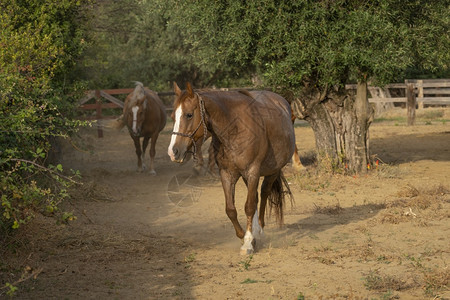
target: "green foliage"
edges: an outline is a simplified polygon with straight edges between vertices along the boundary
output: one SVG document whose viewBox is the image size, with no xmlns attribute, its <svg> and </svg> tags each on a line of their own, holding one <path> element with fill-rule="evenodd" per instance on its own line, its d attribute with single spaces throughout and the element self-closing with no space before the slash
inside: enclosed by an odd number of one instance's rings
<svg viewBox="0 0 450 300">
<path fill-rule="evenodd" d="M 133 85 L 132 81 L 140 81 L 157 91 L 172 90 L 172 82 L 176 81 L 182 86 L 188 81 L 199 87 L 215 85 L 228 86 L 240 80 L 234 70 L 231 74 L 227 71 L 231 68 L 210 68 L 206 66 L 198 66 L 190 45 L 185 43 L 183 29 L 172 22 L 172 14 L 181 4 L 159 0 L 151 1 L 123 0 L 125 1 L 101 1 L 92 6 L 92 12 L 96 18 L 89 24 L 90 30 L 87 49 L 76 71 L 79 77 L 89 81 L 90 88 L 118 88 L 129 87 Z M 239 81 L 245 86 L 249 81 Z"/>
<path fill-rule="evenodd" d="M 252 258 L 253 260 L 253 256 L 252 254 L 250 255 L 244 260 L 239 262 L 245 270 L 248 270 L 251 264 Z"/>
<path fill-rule="evenodd" d="M 68 81 L 65 75 L 74 65 L 76 57 L 82 52 L 83 44 L 81 36 L 82 31 L 76 23 L 77 12 L 81 7 L 81 3 L 67 0 L 57 2 L 48 0 L 40 1 L 14 1 L 0 2 L 0 42 L 1 46 L 0 57 L 0 195 L 1 202 L 0 213 L 0 230 L 15 229 L 29 220 L 35 211 L 54 213 L 58 210 L 57 206 L 66 195 L 68 187 L 74 180 L 61 174 L 63 170 L 61 165 L 51 166 L 47 160 L 47 154 L 57 137 L 66 137 L 75 131 L 82 122 L 71 120 L 70 116 L 74 101 L 78 95 L 77 89 L 81 86 L 77 83 Z"/>
<path fill-rule="evenodd" d="M 91 28 L 87 51 L 76 75 L 90 81 L 91 87 L 129 87 L 137 79 L 157 90 L 168 90 L 173 80 L 182 84 L 189 80 L 196 86 L 224 86 L 249 84 L 252 77 L 262 78 L 265 84 L 294 92 L 309 84 L 318 85 L 322 88 L 367 79 L 380 84 L 403 79 L 404 75 L 420 72 L 429 76 L 437 76 L 448 73 L 449 50 L 449 9 L 444 0 L 436 1 L 432 4 L 424 0 L 404 2 L 399 0 L 355 1 L 342 0 L 334 1 L 294 1 L 288 0 L 234 1 L 182 1 L 168 0 L 140 1 L 136 0 L 114 1 L 100 1 L 90 7 L 95 17 L 89 24 Z"/>
<path fill-rule="evenodd" d="M 258 280 L 254 280 L 249 278 L 246 278 L 245 280 L 240 283 L 243 284 L 251 284 L 260 282 Z"/>
<path fill-rule="evenodd" d="M 18 289 L 17 287 L 12 285 L 13 284 L 7 283 L 5 284 L 5 288 L 7 288 L 6 296 L 7 294 L 9 297 L 13 297 L 15 293 Z"/>
</svg>

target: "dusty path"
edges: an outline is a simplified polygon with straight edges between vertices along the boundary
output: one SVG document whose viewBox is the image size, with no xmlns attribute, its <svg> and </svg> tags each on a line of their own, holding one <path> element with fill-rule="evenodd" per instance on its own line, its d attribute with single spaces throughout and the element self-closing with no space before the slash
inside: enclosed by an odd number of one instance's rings
<svg viewBox="0 0 450 300">
<path fill-rule="evenodd" d="M 295 175 L 286 169 L 296 202 L 295 207 L 287 210 L 284 228 L 279 228 L 269 219 L 263 240 L 258 242 L 258 252 L 251 257 L 239 256 L 240 241 L 235 237 L 233 228 L 224 211 L 223 192 L 219 181 L 209 177 L 191 178 L 192 163 L 181 166 L 171 163 L 166 153 L 170 129 L 170 123 L 161 136 L 157 145 L 156 176 L 135 172 L 136 162 L 133 146 L 127 132 L 106 131 L 104 139 L 97 139 L 95 129 L 84 131 L 84 146 L 90 153 L 76 151 L 69 144 L 62 148 L 63 166 L 81 170 L 85 182 L 67 208 L 79 218 L 69 225 L 55 227 L 52 220 L 38 218 L 30 228 L 29 243 L 16 257 L 16 263 L 22 268 L 29 266 L 28 272 L 43 270 L 36 277 L 25 282 L 17 293 L 19 299 L 303 299 L 359 299 L 383 298 L 418 299 L 431 298 L 436 295 L 449 299 L 448 283 L 450 195 L 444 190 L 450 188 L 450 124 L 419 125 L 412 128 L 387 124 L 374 124 L 371 128 L 371 149 L 382 161 L 393 165 L 362 177 L 326 176 L 319 177 L 310 173 Z M 314 137 L 310 127 L 296 127 L 297 143 L 302 157 L 314 149 Z M 245 219 L 243 213 L 244 186 L 241 182 L 237 190 L 237 205 L 241 222 Z M 176 176 L 179 182 L 189 178 L 178 195 L 173 185 Z"/>
</svg>

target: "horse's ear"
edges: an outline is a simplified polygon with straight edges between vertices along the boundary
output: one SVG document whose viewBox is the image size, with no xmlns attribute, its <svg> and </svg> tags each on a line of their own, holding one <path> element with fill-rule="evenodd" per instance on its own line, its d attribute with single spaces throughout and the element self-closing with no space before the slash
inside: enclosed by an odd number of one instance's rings
<svg viewBox="0 0 450 300">
<path fill-rule="evenodd" d="M 186 88 L 187 92 L 189 96 L 189 97 L 193 97 L 194 95 L 194 94 L 191 84 L 188 82 L 187 81 Z"/>
<path fill-rule="evenodd" d="M 177 97 L 181 97 L 180 96 L 182 92 L 181 90 L 175 81 L 174 80 L 173 85 L 174 91 Z"/>
</svg>

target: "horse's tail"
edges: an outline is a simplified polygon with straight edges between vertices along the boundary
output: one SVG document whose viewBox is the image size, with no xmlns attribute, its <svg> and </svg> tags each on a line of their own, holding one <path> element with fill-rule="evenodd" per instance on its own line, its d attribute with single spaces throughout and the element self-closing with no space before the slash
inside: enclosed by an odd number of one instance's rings
<svg viewBox="0 0 450 300">
<path fill-rule="evenodd" d="M 285 199 L 286 195 L 288 196 L 292 206 L 293 202 L 293 195 L 291 191 L 288 183 L 281 170 L 279 175 L 272 185 L 272 187 L 268 198 L 270 210 L 271 215 L 273 210 L 277 221 L 280 226 L 283 224 L 283 218 L 284 216 L 283 211 L 285 204 Z"/>
<path fill-rule="evenodd" d="M 119 131 L 123 128 L 126 124 L 123 118 L 124 116 L 123 114 L 116 119 L 111 122 L 109 126 L 107 126 Z"/>
</svg>

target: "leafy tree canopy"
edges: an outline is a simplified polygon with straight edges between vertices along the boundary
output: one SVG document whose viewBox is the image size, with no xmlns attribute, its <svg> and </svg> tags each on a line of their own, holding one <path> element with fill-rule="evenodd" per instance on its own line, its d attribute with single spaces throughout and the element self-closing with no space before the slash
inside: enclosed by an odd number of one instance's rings
<svg viewBox="0 0 450 300">
<path fill-rule="evenodd" d="M 448 30 L 450 13 L 447 1 L 411 1 L 389 0 L 367 1 L 354 0 L 290 1 L 267 0 L 257 1 L 235 1 L 204 1 L 172 3 L 171 23 L 181 29 L 184 40 L 190 46 L 194 61 L 201 69 L 205 69 L 212 73 L 220 69 L 232 68 L 243 73 L 256 72 L 263 75 L 267 84 L 293 90 L 302 89 L 305 85 L 332 86 L 369 79 L 381 84 L 401 79 L 410 68 L 425 70 L 429 73 L 438 73 L 449 68 L 450 55 Z"/>
</svg>

